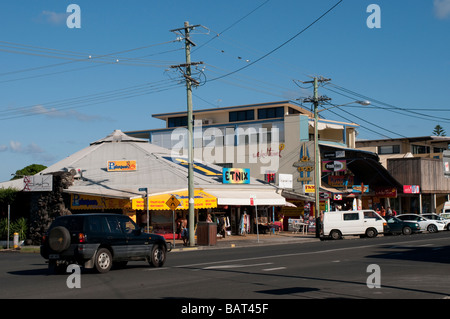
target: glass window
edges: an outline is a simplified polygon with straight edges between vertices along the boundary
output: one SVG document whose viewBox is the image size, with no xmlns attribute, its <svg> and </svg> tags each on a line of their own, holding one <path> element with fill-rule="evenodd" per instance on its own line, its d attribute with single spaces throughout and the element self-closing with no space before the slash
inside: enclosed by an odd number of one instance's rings
<svg viewBox="0 0 450 319">
<path fill-rule="evenodd" d="M 374 219 L 379 220 L 382 218 L 374 212 L 372 211 L 365 211 L 364 214 L 364 218 L 367 219 L 373 218 Z"/>
<path fill-rule="evenodd" d="M 400 152 L 400 145 L 386 145 L 384 146 L 379 146 L 378 149 L 378 154 L 399 154 Z"/>
<path fill-rule="evenodd" d="M 244 121 L 254 120 L 254 111 L 252 108 L 251 110 L 237 111 L 235 111 L 229 112 L 229 122 Z"/>
<path fill-rule="evenodd" d="M 272 118 L 283 117 L 284 115 L 284 107 L 273 107 L 271 108 L 266 108 L 258 109 L 258 119 L 265 119 Z"/>
<path fill-rule="evenodd" d="M 177 117 L 169 118 L 168 121 L 168 127 L 174 127 L 187 126 L 187 116 L 182 116 L 184 117 Z"/>
<path fill-rule="evenodd" d="M 108 228 L 107 221 L 106 223 L 106 218 L 103 216 L 90 216 L 88 219 L 88 224 L 89 222 L 88 229 L 91 231 L 89 232 L 98 233 L 105 233 L 109 231 Z"/>
<path fill-rule="evenodd" d="M 107 220 L 110 228 L 111 233 L 120 234 L 122 233 L 119 222 L 115 216 L 107 216 Z"/>
<path fill-rule="evenodd" d="M 357 220 L 359 220 L 359 213 L 344 213 L 343 216 L 344 221 Z"/>
</svg>

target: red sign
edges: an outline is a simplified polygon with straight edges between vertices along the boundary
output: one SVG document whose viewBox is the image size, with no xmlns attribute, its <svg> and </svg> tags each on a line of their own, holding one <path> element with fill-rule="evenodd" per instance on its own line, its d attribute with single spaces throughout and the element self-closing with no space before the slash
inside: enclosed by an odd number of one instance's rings
<svg viewBox="0 0 450 319">
<path fill-rule="evenodd" d="M 253 206 L 254 206 L 254 198 L 250 198 L 250 205 Z"/>
<path fill-rule="evenodd" d="M 419 194 L 420 192 L 420 186 L 418 185 L 404 185 L 403 188 L 403 192 L 406 194 Z"/>
</svg>

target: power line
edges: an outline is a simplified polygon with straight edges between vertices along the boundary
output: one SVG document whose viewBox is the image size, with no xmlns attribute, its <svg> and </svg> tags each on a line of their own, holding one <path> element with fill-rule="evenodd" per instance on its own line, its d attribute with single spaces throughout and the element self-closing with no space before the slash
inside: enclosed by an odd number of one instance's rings
<svg viewBox="0 0 450 319">
<path fill-rule="evenodd" d="M 217 80 L 223 78 L 241 71 L 258 62 L 275 52 L 296 38 L 302 34 L 319 21 L 339 5 L 343 0 L 340 0 L 334 5 L 320 16 L 311 23 L 289 39 L 270 51 L 254 61 L 253 61 L 238 69 L 221 76 L 208 80 L 209 82 Z"/>
</svg>

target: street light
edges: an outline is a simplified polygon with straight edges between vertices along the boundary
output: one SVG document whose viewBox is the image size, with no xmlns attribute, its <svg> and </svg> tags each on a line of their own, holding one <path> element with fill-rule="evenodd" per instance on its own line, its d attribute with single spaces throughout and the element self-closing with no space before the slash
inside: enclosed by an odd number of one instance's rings
<svg viewBox="0 0 450 319">
<path fill-rule="evenodd" d="M 318 224 L 320 216 L 319 213 L 320 200 L 319 197 L 319 190 L 321 182 L 320 163 L 319 159 L 320 155 L 318 141 L 318 113 L 327 110 L 338 107 L 340 107 L 355 103 L 366 106 L 371 104 L 371 102 L 367 100 L 361 100 L 355 101 L 340 105 L 333 105 L 332 107 L 320 110 L 318 110 L 319 99 L 317 95 L 317 90 L 315 90 L 314 105 L 314 148 L 315 152 L 314 161 L 315 183 L 315 207 L 316 229 L 316 237 L 320 236 Z M 317 84 L 314 85 L 317 87 Z"/>
</svg>

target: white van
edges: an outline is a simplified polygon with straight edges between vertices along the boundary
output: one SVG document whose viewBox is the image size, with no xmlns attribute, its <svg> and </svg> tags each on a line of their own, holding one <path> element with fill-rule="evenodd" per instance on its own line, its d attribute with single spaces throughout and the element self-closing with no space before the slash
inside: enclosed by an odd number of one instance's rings
<svg viewBox="0 0 450 319">
<path fill-rule="evenodd" d="M 450 213 L 450 201 L 448 201 L 444 203 L 444 207 L 443 208 L 442 213 L 446 214 Z"/>
<path fill-rule="evenodd" d="M 358 210 L 354 211 L 337 211 L 325 212 L 323 216 L 322 229 L 323 237 L 328 237 L 334 239 L 340 239 L 345 235 L 356 235 L 365 236 L 371 238 L 376 237 L 379 233 L 383 233 L 388 229 L 387 222 L 378 214 L 372 210 Z"/>
</svg>

